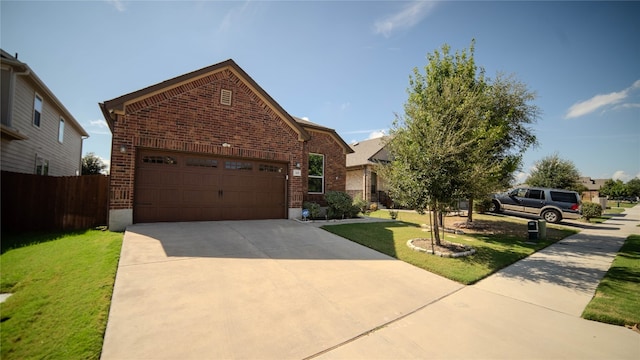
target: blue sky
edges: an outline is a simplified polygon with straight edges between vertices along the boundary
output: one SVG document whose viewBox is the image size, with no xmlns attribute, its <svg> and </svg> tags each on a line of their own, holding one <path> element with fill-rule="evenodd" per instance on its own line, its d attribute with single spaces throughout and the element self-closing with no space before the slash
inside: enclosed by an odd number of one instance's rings
<svg viewBox="0 0 640 360">
<path fill-rule="evenodd" d="M 513 74 L 539 96 L 534 103 L 543 111 L 533 128 L 540 145 L 526 152 L 520 179 L 524 179 L 536 161 L 554 154 L 574 163 L 583 176 L 628 180 L 640 175 L 640 15 L 640 2 L 486 2 L 447 1 L 437 2 L 363 1 L 123 1 L 0 1 L 0 46 L 9 53 L 18 53 L 58 97 L 91 135 L 84 143 L 84 153 L 92 152 L 109 161 L 111 136 L 97 104 L 156 83 L 232 58 L 289 113 L 335 129 L 347 142 L 362 140 L 388 131 L 396 114 L 402 114 L 409 77 L 414 67 L 425 68 L 427 55 L 447 43 L 455 50 L 468 47 L 472 39 L 476 38 L 476 62 L 492 77 L 498 73 Z"/>
</svg>

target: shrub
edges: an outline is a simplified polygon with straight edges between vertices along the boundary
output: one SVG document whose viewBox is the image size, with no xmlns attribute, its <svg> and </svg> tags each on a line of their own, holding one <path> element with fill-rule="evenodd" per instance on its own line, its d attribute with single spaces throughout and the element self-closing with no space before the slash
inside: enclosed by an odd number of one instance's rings
<svg viewBox="0 0 640 360">
<path fill-rule="evenodd" d="M 303 204 L 303 208 L 309 210 L 310 216 L 311 219 L 315 219 L 319 218 L 320 214 L 320 205 L 314 202 L 304 202 Z"/>
<path fill-rule="evenodd" d="M 327 214 L 329 218 L 337 218 L 354 217 L 361 210 L 353 205 L 353 200 L 348 194 L 344 192 L 332 191 L 328 191 L 325 195 L 325 200 L 327 201 L 328 207 Z"/>
<path fill-rule="evenodd" d="M 602 214 L 602 206 L 599 204 L 590 202 L 586 202 L 582 204 L 582 216 L 588 221 L 592 218 L 596 217 L 600 217 Z"/>
<path fill-rule="evenodd" d="M 475 201 L 474 204 L 474 210 L 479 213 L 482 214 L 488 212 L 492 204 L 492 200 L 488 198 L 479 201 Z"/>
<path fill-rule="evenodd" d="M 357 207 L 359 210 L 359 212 L 361 212 L 364 214 L 367 210 L 367 201 L 364 200 L 360 194 L 357 194 L 353 201 L 353 206 Z"/>
<path fill-rule="evenodd" d="M 389 210 L 389 214 L 392 220 L 393 218 L 393 220 L 397 219 L 398 213 L 398 211 L 396 210 Z"/>
<path fill-rule="evenodd" d="M 369 207 L 369 210 L 373 212 L 378 210 L 378 203 L 374 203 L 376 202 L 372 203 L 371 203 Z"/>
</svg>

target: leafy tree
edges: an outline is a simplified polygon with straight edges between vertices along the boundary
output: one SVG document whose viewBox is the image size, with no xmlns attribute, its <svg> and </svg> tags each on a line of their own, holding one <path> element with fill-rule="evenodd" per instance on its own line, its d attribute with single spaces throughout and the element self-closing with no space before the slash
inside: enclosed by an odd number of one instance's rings
<svg viewBox="0 0 640 360">
<path fill-rule="evenodd" d="M 616 180 L 608 179 L 605 183 L 600 190 L 600 193 L 610 198 L 616 198 L 623 197 L 628 195 L 627 191 L 627 187 L 620 179 Z"/>
<path fill-rule="evenodd" d="M 571 161 L 562 159 L 556 154 L 543 158 L 543 159 L 535 163 L 535 168 L 526 181 L 528 185 L 536 187 L 545 187 L 570 190 L 579 191 L 584 187 L 579 183 L 580 173 Z"/>
<path fill-rule="evenodd" d="M 107 167 L 107 165 L 103 163 L 101 159 L 92 152 L 85 155 L 82 159 L 82 175 L 87 175 L 102 174 Z"/>
<path fill-rule="evenodd" d="M 637 178 L 637 177 L 630 180 L 626 183 L 627 192 L 627 196 L 638 197 L 640 196 L 640 178 Z"/>
<path fill-rule="evenodd" d="M 409 97 L 404 107 L 404 117 L 396 116 L 388 145 L 393 159 L 382 171 L 388 183 L 394 201 L 423 213 L 427 210 L 431 210 L 435 244 L 440 245 L 438 214 L 454 200 L 465 197 L 472 199 L 480 195 L 485 195 L 501 187 L 520 163 L 519 151 L 535 143 L 535 139 L 525 124 L 533 122 L 538 109 L 528 103 L 533 97 L 522 84 L 499 77 L 493 82 L 485 78 L 483 70 L 476 67 L 473 56 L 473 41 L 470 51 L 465 50 L 451 54 L 447 45 L 427 56 L 429 61 L 423 74 L 416 68 L 410 78 L 408 91 Z"/>
</svg>

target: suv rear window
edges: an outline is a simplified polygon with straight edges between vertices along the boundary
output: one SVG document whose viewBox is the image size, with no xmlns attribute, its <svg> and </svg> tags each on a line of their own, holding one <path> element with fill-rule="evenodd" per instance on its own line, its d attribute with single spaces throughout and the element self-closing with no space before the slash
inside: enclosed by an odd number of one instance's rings
<svg viewBox="0 0 640 360">
<path fill-rule="evenodd" d="M 576 195 L 576 193 L 568 192 L 567 192 L 550 191 L 550 194 L 553 201 L 571 203 L 578 203 Z"/>
</svg>

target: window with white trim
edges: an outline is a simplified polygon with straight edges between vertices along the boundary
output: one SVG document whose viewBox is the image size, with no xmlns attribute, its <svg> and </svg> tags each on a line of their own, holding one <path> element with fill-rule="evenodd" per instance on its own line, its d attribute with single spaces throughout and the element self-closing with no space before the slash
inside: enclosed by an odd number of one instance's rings
<svg viewBox="0 0 640 360">
<path fill-rule="evenodd" d="M 315 193 L 319 194 L 324 193 L 324 155 L 320 154 L 315 154 L 311 153 L 309 156 L 308 186 L 308 193 Z"/>
<path fill-rule="evenodd" d="M 42 175 L 46 176 L 48 175 L 49 165 L 49 160 L 43 158 L 37 155 L 36 154 L 35 173 L 37 175 Z"/>
<path fill-rule="evenodd" d="M 34 102 L 33 120 L 33 124 L 38 127 L 40 127 L 42 110 L 43 102 L 42 98 L 36 93 L 35 95 Z"/>
<path fill-rule="evenodd" d="M 64 127 L 65 123 L 63 118 L 61 117 L 59 122 L 59 126 L 58 139 L 59 143 L 63 143 L 64 137 Z"/>
</svg>

